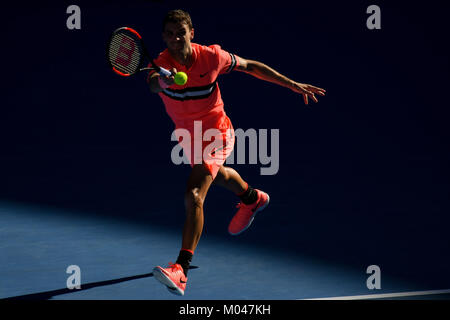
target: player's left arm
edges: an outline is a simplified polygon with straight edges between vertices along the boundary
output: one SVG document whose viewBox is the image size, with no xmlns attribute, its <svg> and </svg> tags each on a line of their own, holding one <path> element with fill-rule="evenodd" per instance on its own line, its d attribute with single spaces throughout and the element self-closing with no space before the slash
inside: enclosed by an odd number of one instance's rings
<svg viewBox="0 0 450 320">
<path fill-rule="evenodd" d="M 316 94 L 324 96 L 326 91 L 324 89 L 308 84 L 296 82 L 283 75 L 277 71 L 261 62 L 253 60 L 244 59 L 235 55 L 235 56 L 238 61 L 238 65 L 236 70 L 244 72 L 263 80 L 271 82 L 288 88 L 294 91 L 303 95 L 304 100 L 305 104 L 308 104 L 308 97 L 317 103 L 318 101 L 315 95 Z"/>
</svg>

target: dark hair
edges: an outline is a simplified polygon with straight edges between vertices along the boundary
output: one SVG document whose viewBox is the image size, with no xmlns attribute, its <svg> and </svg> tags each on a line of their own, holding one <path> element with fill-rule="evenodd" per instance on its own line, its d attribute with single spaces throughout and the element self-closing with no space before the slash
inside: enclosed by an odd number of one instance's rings
<svg viewBox="0 0 450 320">
<path fill-rule="evenodd" d="M 180 9 L 175 9 L 177 10 L 172 10 L 168 12 L 164 18 L 162 26 L 163 30 L 164 31 L 166 24 L 170 22 L 171 23 L 186 23 L 191 31 L 193 27 L 192 23 L 191 18 L 188 12 L 186 12 Z"/>
</svg>

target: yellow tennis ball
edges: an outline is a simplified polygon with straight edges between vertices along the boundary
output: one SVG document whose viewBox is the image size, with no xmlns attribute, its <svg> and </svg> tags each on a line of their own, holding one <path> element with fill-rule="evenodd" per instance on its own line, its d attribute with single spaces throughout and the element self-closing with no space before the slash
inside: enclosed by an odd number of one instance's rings
<svg viewBox="0 0 450 320">
<path fill-rule="evenodd" d="M 178 85 L 182 85 L 186 84 L 188 78 L 186 73 L 181 71 L 179 72 L 177 72 L 174 77 L 174 82 Z"/>
</svg>

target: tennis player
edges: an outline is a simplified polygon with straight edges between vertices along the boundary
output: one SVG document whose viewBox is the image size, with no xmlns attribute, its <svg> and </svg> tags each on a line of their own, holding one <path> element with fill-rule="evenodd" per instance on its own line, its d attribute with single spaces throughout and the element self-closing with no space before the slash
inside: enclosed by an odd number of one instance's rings
<svg viewBox="0 0 450 320">
<path fill-rule="evenodd" d="M 175 264 L 170 263 L 168 268 L 155 267 L 153 271 L 155 278 L 165 285 L 174 294 L 183 295 L 186 287 L 189 266 L 202 233 L 204 219 L 203 206 L 208 190 L 212 184 L 219 185 L 231 191 L 240 198 L 239 209 L 230 222 L 228 230 L 231 235 L 238 235 L 248 228 L 256 214 L 265 208 L 269 202 L 269 194 L 253 188 L 233 169 L 222 165 L 233 150 L 235 136 L 232 124 L 225 112 L 217 80 L 218 76 L 237 70 L 247 73 L 257 78 L 283 86 L 303 95 L 305 104 L 308 104 L 308 99 L 318 102 L 316 95 L 325 95 L 325 90 L 314 86 L 293 81 L 261 62 L 245 59 L 222 49 L 219 45 L 206 46 L 194 43 L 194 30 L 190 16 L 187 12 L 180 10 L 172 10 L 164 17 L 162 37 L 167 47 L 155 60 L 156 64 L 175 73 L 181 71 L 188 73 L 188 82 L 183 85 L 175 85 L 173 76 L 168 77 L 162 76 L 154 70 L 150 71 L 147 80 L 152 92 L 159 94 L 169 115 L 175 124 L 176 128 L 175 132 L 182 130 L 189 132 L 190 140 L 180 136 L 179 141 L 185 154 L 189 158 L 192 170 L 188 180 L 184 198 L 186 214 L 182 237 L 181 249 Z M 213 128 L 217 134 L 210 138 L 222 146 L 205 153 L 210 141 L 204 141 L 201 133 Z M 202 130 L 197 129 L 200 122 Z M 201 145 L 201 149 L 193 147 Z"/>
</svg>

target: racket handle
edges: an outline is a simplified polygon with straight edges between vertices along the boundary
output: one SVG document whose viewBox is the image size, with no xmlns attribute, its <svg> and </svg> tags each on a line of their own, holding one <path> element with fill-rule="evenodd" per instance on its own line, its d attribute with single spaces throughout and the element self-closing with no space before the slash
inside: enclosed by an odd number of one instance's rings
<svg viewBox="0 0 450 320">
<path fill-rule="evenodd" d="M 159 66 L 159 70 L 158 70 L 161 75 L 169 77 L 173 74 L 168 70 L 164 68 L 160 67 Z"/>
</svg>

